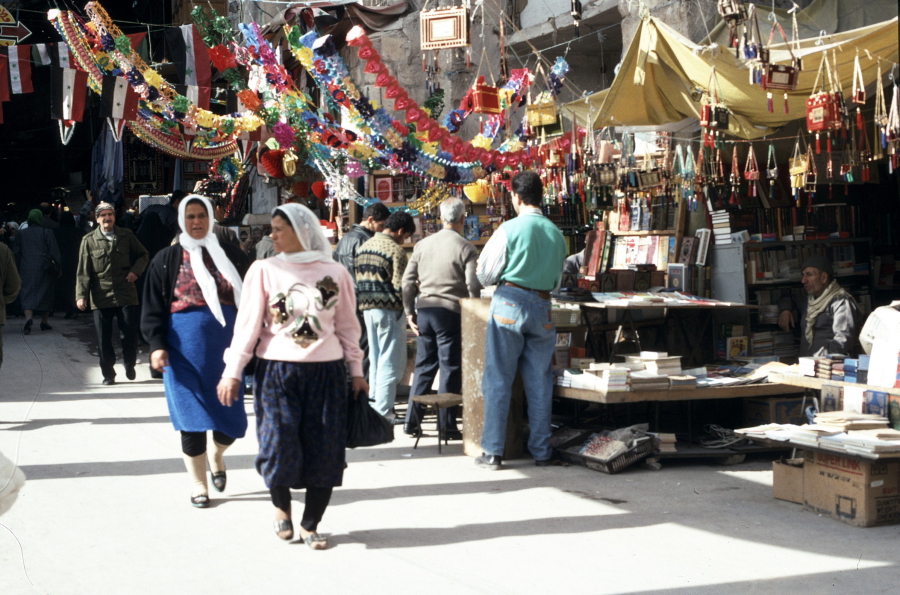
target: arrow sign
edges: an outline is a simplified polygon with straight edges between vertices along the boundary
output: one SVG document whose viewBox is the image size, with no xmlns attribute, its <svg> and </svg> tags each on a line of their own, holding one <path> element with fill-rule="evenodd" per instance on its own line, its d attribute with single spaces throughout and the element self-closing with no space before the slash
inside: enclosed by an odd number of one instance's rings
<svg viewBox="0 0 900 595">
<path fill-rule="evenodd" d="M 16 39 L 15 43 L 19 44 L 24 40 L 29 37 L 32 33 L 23 23 L 17 23 L 13 25 L 0 25 L 0 37 L 13 37 Z"/>
</svg>

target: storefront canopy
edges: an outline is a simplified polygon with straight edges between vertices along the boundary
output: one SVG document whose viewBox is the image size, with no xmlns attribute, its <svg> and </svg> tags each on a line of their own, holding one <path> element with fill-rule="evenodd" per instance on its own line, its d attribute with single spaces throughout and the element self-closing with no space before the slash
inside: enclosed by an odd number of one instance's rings
<svg viewBox="0 0 900 595">
<path fill-rule="evenodd" d="M 590 123 L 594 129 L 609 126 L 637 126 L 660 125 L 688 118 L 699 118 L 701 92 L 716 86 L 720 100 L 731 112 L 728 134 L 750 140 L 768 135 L 788 122 L 805 117 L 805 102 L 812 93 L 823 51 L 831 58 L 833 49 L 837 60 L 837 69 L 846 97 L 852 86 L 854 60 L 858 48 L 863 75 L 870 98 L 874 92 L 878 56 L 881 60 L 882 73 L 885 77 L 898 59 L 898 19 L 819 38 L 800 40 L 798 53 L 804 62 L 796 90 L 788 93 L 789 114 L 784 113 L 783 91 L 773 91 L 774 111 L 768 112 L 766 91 L 758 85 L 750 84 L 748 64 L 735 56 L 734 50 L 715 44 L 707 46 L 695 44 L 657 19 L 648 16 L 642 22 L 634 36 L 617 75 L 609 89 L 566 104 L 562 110 L 565 117 L 575 117 L 581 127 Z M 788 65 L 791 60 L 787 43 L 773 43 L 770 47 L 772 62 Z"/>
</svg>

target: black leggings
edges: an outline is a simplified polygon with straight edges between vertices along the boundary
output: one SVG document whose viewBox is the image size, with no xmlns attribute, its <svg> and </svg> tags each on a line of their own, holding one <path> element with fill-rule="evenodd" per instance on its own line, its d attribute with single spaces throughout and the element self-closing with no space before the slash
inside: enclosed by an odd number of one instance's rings
<svg viewBox="0 0 900 595">
<path fill-rule="evenodd" d="M 183 453 L 191 457 L 194 457 L 205 454 L 207 450 L 207 432 L 190 432 L 182 431 L 181 434 Z M 234 443 L 236 439 L 214 430 L 213 435 L 214 441 L 224 446 L 229 446 Z"/>
<path fill-rule="evenodd" d="M 329 503 L 333 491 L 333 487 L 323 488 L 317 488 L 311 487 L 306 489 L 305 504 L 301 525 L 306 531 L 315 532 Z M 291 501 L 291 496 L 289 487 L 278 486 L 270 488 L 271 499 L 275 507 L 290 515 Z"/>
</svg>

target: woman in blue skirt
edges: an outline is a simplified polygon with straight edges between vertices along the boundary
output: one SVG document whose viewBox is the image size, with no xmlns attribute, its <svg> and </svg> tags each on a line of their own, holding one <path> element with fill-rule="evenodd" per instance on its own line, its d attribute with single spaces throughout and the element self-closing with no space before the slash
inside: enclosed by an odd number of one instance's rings
<svg viewBox="0 0 900 595">
<path fill-rule="evenodd" d="M 206 476 L 207 431 L 213 431 L 213 450 L 209 463 L 214 488 L 221 493 L 225 488 L 227 476 L 222 454 L 235 440 L 245 435 L 247 420 L 241 397 L 228 406 L 222 405 L 217 398 L 216 384 L 224 369 L 223 354 L 232 339 L 237 306 L 240 300 L 242 278 L 248 267 L 247 258 L 238 246 L 219 242 L 213 232 L 213 208 L 208 198 L 189 194 L 179 205 L 179 224 L 182 230 L 177 244 L 161 250 L 149 265 L 144 288 L 141 329 L 150 346 L 152 368 L 163 373 L 166 398 L 171 420 L 176 430 L 181 431 L 184 460 L 192 481 L 191 504 L 202 509 L 210 505 Z"/>
</svg>

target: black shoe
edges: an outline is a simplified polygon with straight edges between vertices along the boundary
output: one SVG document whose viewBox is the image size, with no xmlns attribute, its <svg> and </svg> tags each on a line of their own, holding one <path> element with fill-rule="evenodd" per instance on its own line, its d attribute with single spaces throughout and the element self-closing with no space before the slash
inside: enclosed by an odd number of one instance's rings
<svg viewBox="0 0 900 595">
<path fill-rule="evenodd" d="M 412 428 L 404 427 L 403 431 L 406 435 L 415 436 L 418 434 L 419 430 L 416 428 Z"/>
<path fill-rule="evenodd" d="M 551 458 L 552 459 L 540 460 L 535 460 L 535 466 L 538 467 L 548 467 L 553 465 L 554 463 L 553 459 Z"/>
<path fill-rule="evenodd" d="M 28 319 L 24 325 L 23 334 L 27 335 L 31 333 L 31 331 L 33 323 L 33 319 Z"/>
<path fill-rule="evenodd" d="M 191 505 L 197 508 L 209 508 L 209 496 L 206 494 L 200 494 L 202 495 L 192 496 L 190 499 Z"/>
<path fill-rule="evenodd" d="M 227 480 L 227 476 L 225 471 L 211 473 L 212 481 L 214 489 L 219 492 L 223 492 L 226 486 Z"/>
<path fill-rule="evenodd" d="M 484 454 L 476 459 L 475 462 L 476 466 L 490 470 L 497 470 L 501 469 L 502 461 L 502 457 L 499 455 L 490 455 Z"/>
<path fill-rule="evenodd" d="M 113 378 L 104 378 L 102 382 L 102 384 L 107 386 L 116 384 L 115 383 L 115 379 Z"/>
<path fill-rule="evenodd" d="M 42 322 L 40 324 L 40 329 L 43 331 L 52 330 L 53 327 L 46 323 Z"/>
<path fill-rule="evenodd" d="M 136 376 L 136 373 L 134 365 L 126 365 L 125 368 L 125 374 L 127 379 L 130 380 L 135 380 Z"/>
<path fill-rule="evenodd" d="M 462 440 L 463 436 L 462 432 L 458 430 L 444 430 L 444 438 L 447 440 Z"/>
</svg>

